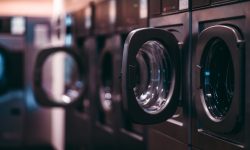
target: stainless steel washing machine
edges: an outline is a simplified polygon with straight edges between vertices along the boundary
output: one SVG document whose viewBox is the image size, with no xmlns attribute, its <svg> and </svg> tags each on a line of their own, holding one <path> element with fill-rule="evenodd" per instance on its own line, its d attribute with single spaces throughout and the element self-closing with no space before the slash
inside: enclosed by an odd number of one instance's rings
<svg viewBox="0 0 250 150">
<path fill-rule="evenodd" d="M 117 84 L 115 79 L 118 73 L 116 67 L 118 59 L 117 60 L 117 55 L 119 52 L 119 45 L 117 45 L 117 37 L 115 33 L 115 27 L 117 16 L 116 7 L 116 3 L 117 4 L 115 0 L 103 0 L 95 3 L 95 16 L 94 20 L 95 24 L 94 32 L 97 42 L 97 51 L 96 68 L 96 74 L 95 78 L 96 90 L 93 99 L 95 103 L 94 107 L 93 120 L 93 148 L 98 150 L 99 149 L 116 149 L 115 147 L 118 140 L 116 137 L 117 131 L 117 115 L 118 115 L 116 103 L 114 101 L 114 96 Z"/>
<path fill-rule="evenodd" d="M 115 149 L 115 147 L 117 140 L 116 136 L 117 132 L 117 118 L 118 112 L 117 104 L 114 100 L 114 96 L 118 87 L 115 78 L 118 78 L 119 72 L 116 68 L 118 64 L 119 59 L 117 58 L 119 54 L 119 45 L 117 45 L 117 36 L 114 35 L 110 36 L 105 36 L 105 43 L 102 48 L 100 52 L 98 57 L 97 70 L 97 78 L 96 80 L 98 87 L 95 93 L 97 96 L 96 104 L 95 106 L 96 112 L 95 125 L 94 123 L 96 129 L 94 129 L 95 135 L 95 144 L 96 150 L 103 147 Z"/>
<path fill-rule="evenodd" d="M 93 25 L 94 11 L 94 3 L 90 3 L 82 9 L 78 11 L 68 15 L 72 17 L 71 26 L 66 27 L 66 33 L 72 36 L 72 43 L 71 47 L 76 48 L 83 59 L 85 59 L 87 73 L 88 87 L 85 94 L 82 102 L 74 107 L 76 108 L 66 109 L 66 120 L 65 139 L 66 145 L 65 149 L 69 150 L 72 149 L 91 149 L 92 129 L 92 122 L 91 118 L 92 112 L 91 106 L 93 106 L 92 96 L 96 89 L 92 89 L 96 87 L 94 75 L 95 70 L 96 52 L 96 40 L 93 35 L 93 31 L 94 23 Z M 66 19 L 66 23 L 71 22 Z M 67 42 L 67 35 L 66 40 Z"/>
<path fill-rule="evenodd" d="M 89 48 L 83 52 L 76 48 L 62 47 L 56 47 L 41 49 L 36 57 L 34 65 L 33 78 L 33 87 L 34 95 L 38 103 L 42 106 L 49 108 L 58 107 L 65 108 L 65 116 L 60 114 L 62 112 L 58 109 L 53 109 L 57 118 L 51 117 L 52 122 L 56 120 L 56 123 L 52 124 L 57 124 L 58 131 L 60 131 L 56 133 L 62 136 L 62 137 L 67 136 L 61 140 L 63 144 L 65 140 L 65 145 L 60 145 L 68 149 L 79 149 L 83 148 L 90 149 L 91 139 L 90 98 L 89 93 L 93 90 L 91 81 L 94 79 L 90 77 L 91 69 L 88 69 L 93 66 L 90 64 L 93 56 L 91 52 L 95 45 L 95 40 L 90 38 L 85 41 L 84 48 Z M 65 122 L 65 128 L 63 127 Z M 52 136 L 49 134 L 50 138 Z"/>
<path fill-rule="evenodd" d="M 41 109 L 37 105 L 33 96 L 33 92 L 31 88 L 32 81 L 32 76 L 34 53 L 36 53 L 38 47 L 49 43 L 50 29 L 50 20 L 47 18 L 37 18 L 16 16 L 6 17 L 9 23 L 3 22 L 0 21 L 2 31 L 6 33 L 1 34 L 0 42 L 1 48 L 1 56 L 7 56 L 2 58 L 3 66 L 3 80 L 1 80 L 1 89 L 5 89 L 5 92 L 1 92 L 1 104 L 0 117 L 2 121 L 0 127 L 0 142 L 0 149 L 37 149 L 42 148 L 53 149 L 53 142 L 50 137 L 52 129 L 50 119 L 51 117 L 50 110 Z"/>
<path fill-rule="evenodd" d="M 59 146 L 63 149 L 73 149 L 88 148 L 90 142 L 90 137 L 85 137 L 89 135 L 90 131 L 87 131 L 90 129 L 89 125 L 87 112 L 82 108 L 88 91 L 88 78 L 87 69 L 85 60 L 81 56 L 75 49 L 64 47 L 55 47 L 51 48 L 42 49 L 38 54 L 34 65 L 33 80 L 33 87 L 34 95 L 38 103 L 46 109 L 53 107 L 51 116 L 47 115 L 49 121 L 51 120 L 50 124 L 56 126 L 57 133 L 52 127 L 50 135 L 47 131 L 46 133 L 51 139 L 51 136 L 55 138 L 63 144 Z M 64 114 L 64 110 L 60 109 L 55 109 L 54 107 L 62 107 L 66 109 L 64 116 L 62 113 Z M 59 139 L 55 136 L 59 136 L 62 138 Z M 66 118 L 70 116 L 73 118 Z M 78 129 L 78 132 L 74 131 Z M 67 138 L 71 138 L 70 140 Z"/>
<path fill-rule="evenodd" d="M 247 116 L 249 115 L 248 107 L 249 107 L 247 91 L 247 75 L 249 70 L 247 59 L 249 46 L 249 26 L 248 28 L 250 13 L 249 9 L 250 5 L 250 2 L 244 1 L 200 1 L 193 1 L 192 22 L 193 55 L 192 56 L 192 91 L 189 92 L 192 93 L 193 106 L 192 121 L 192 146 L 201 149 L 249 149 L 249 120 Z"/>
<path fill-rule="evenodd" d="M 124 104 L 124 108 L 128 113 L 130 119 L 137 123 L 150 125 L 147 136 L 148 149 L 166 149 L 167 147 L 171 147 L 171 149 L 188 149 L 189 141 L 189 100 L 186 96 L 187 93 L 186 88 L 190 81 L 189 79 L 190 75 L 186 72 L 190 72 L 190 59 L 188 59 L 189 52 L 189 34 L 190 14 L 188 10 L 188 1 L 152 0 L 149 3 L 149 24 L 150 28 L 144 28 L 135 30 L 130 33 L 127 38 L 124 47 L 122 67 L 122 95 Z"/>
<path fill-rule="evenodd" d="M 13 147 L 17 147 L 22 145 L 23 137 L 24 139 L 23 129 L 25 125 L 24 121 L 25 117 L 25 100 L 24 77 L 24 72 L 25 68 L 24 63 L 25 39 L 24 36 L 17 35 L 13 35 L 10 33 L 0 33 L 0 62 L 1 66 L 0 77 L 0 118 L 1 122 L 0 127 L 0 148 L 8 147 L 12 146 Z M 11 20 L 11 17 L 6 17 L 5 20 Z M 10 25 L 6 27 L 10 27 Z"/>
</svg>

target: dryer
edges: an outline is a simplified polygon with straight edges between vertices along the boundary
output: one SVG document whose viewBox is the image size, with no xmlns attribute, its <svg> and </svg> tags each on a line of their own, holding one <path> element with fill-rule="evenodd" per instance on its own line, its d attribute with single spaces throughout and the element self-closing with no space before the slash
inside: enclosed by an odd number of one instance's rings
<svg viewBox="0 0 250 150">
<path fill-rule="evenodd" d="M 248 27 L 250 14 L 249 12 L 250 2 L 244 1 L 205 1 L 207 2 L 196 0 L 198 1 L 193 1 L 192 22 L 193 56 L 192 54 L 192 91 L 189 92 L 192 93 L 193 110 L 192 117 L 192 146 L 199 149 L 240 149 L 249 149 L 249 121 L 248 117 L 249 113 L 248 109 L 249 105 L 248 100 L 247 84 L 248 80 L 247 76 L 249 71 L 247 55 L 249 55 L 249 29 Z"/>
<path fill-rule="evenodd" d="M 187 90 L 186 88 L 190 81 L 188 73 L 190 68 L 189 66 L 190 62 L 188 58 L 189 50 L 189 21 L 190 15 L 188 9 L 188 1 L 181 1 L 177 0 L 173 1 L 167 0 L 149 0 L 149 24 L 150 28 L 143 28 L 132 31 L 127 38 L 124 47 L 122 67 L 122 95 L 124 104 L 124 108 L 128 113 L 129 117 L 136 123 L 150 125 L 147 134 L 148 149 L 163 149 L 170 147 L 173 149 L 188 149 L 189 143 L 189 99 L 186 98 Z"/>
</svg>

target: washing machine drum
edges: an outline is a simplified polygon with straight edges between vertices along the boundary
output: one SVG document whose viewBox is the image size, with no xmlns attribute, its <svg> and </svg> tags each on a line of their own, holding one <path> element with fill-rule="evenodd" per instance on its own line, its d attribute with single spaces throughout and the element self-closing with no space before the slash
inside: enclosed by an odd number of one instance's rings
<svg viewBox="0 0 250 150">
<path fill-rule="evenodd" d="M 123 55 L 122 70 L 122 92 L 125 110 L 128 112 L 129 116 L 134 122 L 144 124 L 152 124 L 162 122 L 166 120 L 174 114 L 177 108 L 179 102 L 180 80 L 180 52 L 178 42 L 173 34 L 165 30 L 153 28 L 149 28 L 147 29 L 140 29 L 132 31 L 128 36 L 125 43 Z"/>
<path fill-rule="evenodd" d="M 226 133 L 238 128 L 237 126 L 243 119 L 241 113 L 242 102 L 241 91 L 243 81 L 242 76 L 243 71 L 241 65 L 244 44 L 243 40 L 240 34 L 237 29 L 228 26 L 222 25 L 217 25 L 208 28 L 201 32 L 198 41 L 196 51 L 195 66 L 196 64 L 195 73 L 196 83 L 194 91 L 196 95 L 195 97 L 197 113 L 200 120 L 204 126 L 213 131 Z"/>
</svg>

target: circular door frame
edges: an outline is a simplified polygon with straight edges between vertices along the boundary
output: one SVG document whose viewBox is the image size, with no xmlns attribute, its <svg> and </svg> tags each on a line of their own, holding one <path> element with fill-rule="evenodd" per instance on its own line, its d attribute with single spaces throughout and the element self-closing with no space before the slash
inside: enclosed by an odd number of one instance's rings
<svg viewBox="0 0 250 150">
<path fill-rule="evenodd" d="M 34 94 L 36 98 L 37 102 L 43 106 L 56 107 L 68 107 L 78 105 L 81 103 L 82 103 L 84 96 L 86 92 L 86 87 L 88 84 L 86 80 L 84 79 L 86 78 L 84 65 L 83 61 L 79 55 L 79 54 L 74 51 L 73 49 L 66 47 L 55 47 L 53 48 L 49 48 L 41 50 L 37 56 L 34 68 L 33 79 Z M 85 86 L 80 90 L 80 94 L 79 95 L 74 102 L 67 104 L 61 103 L 57 103 L 47 95 L 46 91 L 43 89 L 42 84 L 42 76 L 43 66 L 46 61 L 47 57 L 48 59 L 51 54 L 57 53 L 58 52 L 64 52 L 68 54 L 73 57 L 73 58 L 76 62 L 78 68 L 80 81 L 81 81 L 85 82 Z"/>
<path fill-rule="evenodd" d="M 175 113 L 179 103 L 180 85 L 180 52 L 178 42 L 175 36 L 170 32 L 162 29 L 154 28 L 143 28 L 132 31 L 127 38 L 124 46 L 122 68 L 122 93 L 124 110 L 128 113 L 128 115 L 133 122 L 141 124 L 151 124 L 160 123 L 165 121 L 169 118 Z M 173 69 L 172 68 L 173 73 L 172 75 L 173 85 L 171 89 L 173 91 L 170 100 L 166 106 L 163 110 L 156 114 L 150 114 L 145 112 L 139 105 L 136 99 L 134 94 L 133 87 L 135 83 L 136 54 L 139 50 L 143 44 L 150 40 L 154 40 L 158 41 L 166 47 L 168 51 L 170 57 L 172 61 Z"/>
<path fill-rule="evenodd" d="M 242 95 L 241 91 L 242 83 L 241 75 L 242 71 L 241 60 L 241 51 L 238 45 L 243 42 L 243 40 L 239 32 L 233 27 L 226 25 L 216 25 L 207 28 L 200 33 L 197 43 L 195 59 L 194 58 L 195 63 L 195 67 L 196 67 L 194 71 L 195 75 L 195 89 L 193 89 L 195 93 L 195 101 L 196 111 L 198 118 L 202 123 L 202 125 L 211 131 L 222 133 L 226 133 L 231 132 L 236 129 L 236 125 L 242 120 L 241 110 L 242 100 Z M 203 91 L 201 84 L 201 76 L 200 76 L 202 68 L 201 64 L 202 56 L 204 52 L 208 42 L 215 38 L 219 38 L 223 40 L 227 45 L 229 49 L 230 53 L 232 57 L 234 72 L 234 96 L 233 96 L 230 108 L 226 115 L 222 120 L 218 121 L 212 118 L 210 113 L 206 106 Z"/>
</svg>

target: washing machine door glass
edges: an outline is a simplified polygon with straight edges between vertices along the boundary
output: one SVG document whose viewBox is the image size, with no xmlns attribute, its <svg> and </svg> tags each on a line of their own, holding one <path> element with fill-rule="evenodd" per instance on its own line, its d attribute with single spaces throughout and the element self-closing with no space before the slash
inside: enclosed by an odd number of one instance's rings
<svg viewBox="0 0 250 150">
<path fill-rule="evenodd" d="M 198 116 L 205 126 L 214 131 L 223 132 L 229 132 L 233 130 L 240 120 L 242 120 L 241 111 L 241 97 L 240 90 L 242 82 L 241 75 L 242 71 L 241 62 L 240 58 L 244 50 L 243 48 L 244 43 L 240 33 L 237 29 L 228 26 L 222 25 L 218 25 L 207 28 L 200 35 L 198 40 L 196 52 L 196 63 L 197 71 L 195 75 L 197 76 L 196 89 L 196 96 L 195 96 L 197 112 Z"/>
<path fill-rule="evenodd" d="M 136 55 L 137 67 L 136 73 L 137 71 L 138 75 L 135 87 L 133 88 L 136 99 L 140 107 L 146 112 L 150 114 L 157 114 L 161 112 L 165 108 L 168 103 L 170 99 L 172 90 L 171 87 L 173 80 L 172 81 L 173 75 L 173 67 L 171 63 L 171 59 L 167 50 L 165 46 L 158 41 L 148 41 L 142 45 Z"/>
<path fill-rule="evenodd" d="M 164 121 L 173 115 L 177 108 L 179 101 L 179 90 L 180 78 L 179 71 L 180 67 L 179 56 L 180 58 L 178 43 L 173 34 L 165 30 L 153 28 L 141 29 L 133 31 L 128 35 L 124 48 L 122 70 L 122 88 L 125 108 L 128 112 L 130 117 L 134 122 L 144 124 L 152 124 Z"/>
<path fill-rule="evenodd" d="M 72 49 L 64 48 L 54 48 L 50 49 L 42 50 L 38 55 L 35 66 L 34 82 L 35 94 L 37 99 L 42 105 L 49 106 L 67 106 L 78 103 L 83 99 L 83 95 L 85 87 L 85 83 L 84 76 L 85 74 L 83 65 L 81 60 L 78 55 Z"/>
<path fill-rule="evenodd" d="M 230 53 L 229 49 L 227 45 L 221 38 L 216 38 L 211 40 L 205 48 L 205 52 L 203 53 L 201 65 L 203 66 L 200 76 L 201 76 L 201 85 L 203 90 L 205 102 L 209 111 L 210 117 L 216 120 L 221 120 L 225 117 L 228 112 L 231 105 L 234 91 L 234 71 L 232 57 Z"/>
<path fill-rule="evenodd" d="M 112 92 L 113 86 L 113 65 L 112 60 L 113 60 L 111 52 L 105 52 L 102 57 L 101 64 L 101 81 L 99 95 L 100 93 L 100 100 L 102 107 L 105 111 L 111 111 L 112 107 L 112 96 L 113 90 Z"/>
</svg>

